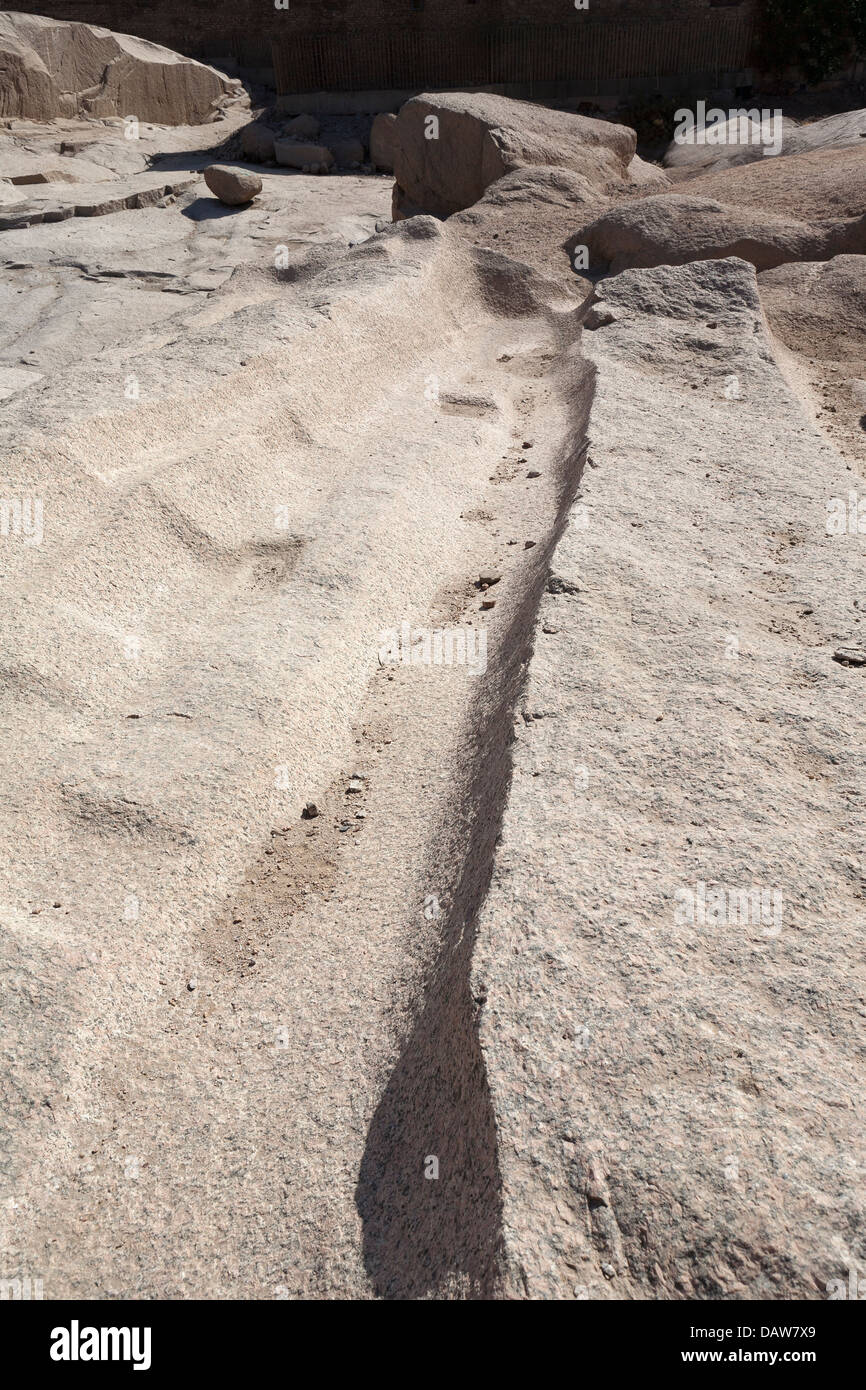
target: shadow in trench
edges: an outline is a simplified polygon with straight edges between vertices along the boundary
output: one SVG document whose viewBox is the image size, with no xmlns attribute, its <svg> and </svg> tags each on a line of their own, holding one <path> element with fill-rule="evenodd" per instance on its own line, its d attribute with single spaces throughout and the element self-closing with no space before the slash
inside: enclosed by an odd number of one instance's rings
<svg viewBox="0 0 866 1390">
<path fill-rule="evenodd" d="M 484 1000 L 471 997 L 471 969 L 478 914 L 488 889 L 511 777 L 510 747 L 515 706 L 524 683 L 539 602 L 548 577 L 550 559 L 579 486 L 585 455 L 585 436 L 595 372 L 582 359 L 571 356 L 575 433 L 581 444 L 563 450 L 559 511 L 547 543 L 539 546 L 536 564 L 518 610 L 498 650 L 503 654 L 487 671 L 464 752 L 467 777 L 460 798 L 467 847 L 453 890 L 434 969 L 425 989 L 422 1007 L 371 1122 L 355 1195 L 363 1226 L 363 1257 L 376 1296 L 384 1298 L 452 1297 L 487 1298 L 496 1296 L 502 1253 L 501 1228 L 502 1204 L 495 1121 L 477 1027 Z M 438 1161 L 438 1179 L 424 1177 L 431 1159 Z"/>
<path fill-rule="evenodd" d="M 481 807 L 439 951 L 437 965 L 427 987 L 422 1008 L 371 1123 L 355 1196 L 364 1227 L 363 1250 L 365 1265 L 378 1297 L 419 1297 L 434 1293 L 481 1297 L 492 1294 L 496 1276 L 501 1203 L 494 1120 L 476 1024 L 479 1004 L 469 994 L 475 914 L 489 883 L 492 854 L 501 819 L 491 808 Z M 499 749 L 497 799 L 506 793 L 507 764 Z M 432 1159 L 438 1164 L 438 1177 L 425 1177 Z"/>
</svg>

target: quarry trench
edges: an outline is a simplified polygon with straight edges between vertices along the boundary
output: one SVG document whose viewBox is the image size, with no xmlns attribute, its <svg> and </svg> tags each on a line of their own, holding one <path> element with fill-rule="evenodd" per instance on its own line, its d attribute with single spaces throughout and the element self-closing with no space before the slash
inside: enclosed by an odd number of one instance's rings
<svg viewBox="0 0 866 1390">
<path fill-rule="evenodd" d="M 39 963 L 60 1009 L 54 1026 L 89 1042 L 66 1049 L 32 1187 L 40 1199 L 16 1211 L 9 1240 L 44 1250 L 58 1295 L 484 1297 L 496 1289 L 500 1245 L 496 1140 L 469 985 L 475 917 L 484 896 L 509 779 L 509 744 L 549 557 L 579 482 L 592 373 L 579 356 L 579 301 L 503 256 L 470 250 L 431 219 L 417 219 L 341 256 L 331 251 L 307 274 L 242 299 L 226 284 L 227 317 L 197 308 L 153 337 L 137 360 L 148 401 L 120 419 L 97 395 L 82 412 L 74 366 L 57 374 L 44 404 L 55 435 L 32 428 L 25 440 L 29 469 L 59 448 L 69 474 L 65 536 L 50 538 L 27 585 L 66 616 L 68 649 L 52 650 L 53 714 L 35 785 L 46 803 L 52 851 L 78 868 L 53 894 L 70 903 L 69 948 L 99 957 L 111 986 L 64 979 L 65 951 Z M 380 663 L 377 632 L 403 622 L 436 630 L 487 627 L 487 670 Z M 317 454 L 309 500 L 293 499 L 288 533 L 271 540 L 261 532 L 261 497 L 281 496 L 287 431 L 294 449 Z M 126 625 L 145 634 L 141 662 L 114 670 L 105 644 Z M 68 713 L 83 699 L 75 720 L 104 750 L 90 767 L 68 740 Z M 140 921 L 116 936 L 119 884 L 147 905 Z M 387 371 L 363 397 L 353 386 L 374 342 Z M 64 599 L 61 573 L 87 574 L 98 558 L 99 582 Z M 405 331 L 435 304 L 445 315 L 415 334 L 407 361 Z M 31 616 L 19 643 L 46 669 Z M 252 722 L 227 725 L 225 711 L 251 703 Z M 102 679 L 87 689 L 82 641 Z M 373 315 L 358 334 L 358 287 Z M 494 569 L 502 578 L 485 592 L 478 577 Z M 305 362 L 303 405 L 292 383 Z M 333 596 L 358 591 L 338 615 Z M 288 616 L 291 662 L 279 632 Z M 242 442 L 255 420 L 256 453 Z M 364 795 L 345 791 L 359 771 Z M 105 1253 L 105 1222 L 118 1236 Z M 432 460 L 418 480 L 419 451 Z M 321 814 L 300 819 L 307 799 Z"/>
<path fill-rule="evenodd" d="M 336 976 L 325 1015 L 288 1007 L 289 1045 L 279 1053 L 279 1104 L 287 1119 L 276 1123 L 272 1075 L 261 1078 L 260 1104 L 269 1124 L 260 1144 L 275 1146 L 288 1172 L 281 1210 L 267 1237 L 283 1262 L 279 1285 L 287 1297 L 495 1297 L 501 1269 L 501 1214 L 496 1131 L 476 1029 L 484 998 L 471 996 L 470 981 L 476 917 L 485 896 L 510 777 L 510 745 L 550 558 L 579 485 L 593 374 L 579 357 L 578 309 L 558 323 L 547 366 L 521 380 L 518 354 L 505 353 L 518 395 L 510 422 L 510 443 L 475 509 L 458 571 L 438 586 L 421 627 L 429 632 L 478 621 L 478 576 L 492 541 L 503 578 L 486 592 L 497 597 L 488 626 L 488 669 L 477 677 L 457 668 L 379 663 L 353 725 L 353 755 L 316 803 L 316 817 L 274 830 L 272 852 L 250 869 L 250 881 L 208 937 L 210 952 L 233 956 L 243 977 L 244 954 L 256 950 L 256 973 L 270 967 L 297 1001 L 327 958 Z M 469 417 L 482 406 L 469 389 L 446 408 Z M 227 953 L 225 934 L 233 917 L 242 917 L 243 943 Z M 486 344 L 485 361 L 512 342 L 497 332 Z M 331 1046 L 351 1030 L 352 1045 Z M 484 270 L 496 280 L 499 267 L 492 260 Z M 527 480 L 528 462 L 542 476 Z"/>
<path fill-rule="evenodd" d="M 513 436 L 532 438 L 531 459 L 545 478 L 531 483 L 532 501 L 506 462 L 482 506 L 491 519 L 480 523 L 499 540 L 530 531 L 537 544 L 503 565 L 503 579 L 489 591 L 498 595 L 490 664 L 471 686 L 425 667 L 380 668 L 372 684 L 355 739 L 362 767 L 373 752 L 365 800 L 374 813 L 365 820 L 356 852 L 351 832 L 345 835 L 328 912 L 338 932 L 350 913 L 358 936 L 384 916 L 395 924 L 389 1009 L 391 1049 L 379 1060 L 355 1194 L 366 1276 L 377 1297 L 490 1297 L 498 1289 L 501 1220 L 496 1128 L 478 1042 L 477 1018 L 485 1000 L 471 995 L 470 982 L 476 918 L 486 892 L 510 778 L 510 745 L 533 640 L 538 602 L 547 580 L 549 560 L 579 484 L 592 375 L 576 354 L 576 313 L 547 374 L 536 379 L 530 398 L 522 400 Z M 429 616 L 429 626 L 453 620 L 464 598 L 476 588 L 469 554 L 462 576 L 439 593 Z M 346 803 L 349 766 L 325 801 L 326 838 L 340 840 L 340 805 Z M 251 910 L 278 922 L 285 909 L 272 887 Z M 369 886 L 382 879 L 384 865 L 389 877 L 387 906 Z M 405 822 L 413 823 L 412 854 L 405 847 Z M 390 729 L 390 743 L 375 747 L 384 727 Z M 425 1171 L 431 1157 L 437 1162 L 435 1179 Z"/>
</svg>

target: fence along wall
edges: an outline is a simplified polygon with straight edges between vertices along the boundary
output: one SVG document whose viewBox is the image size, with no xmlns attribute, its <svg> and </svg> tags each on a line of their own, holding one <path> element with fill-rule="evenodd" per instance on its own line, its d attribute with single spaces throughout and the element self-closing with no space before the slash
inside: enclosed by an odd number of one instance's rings
<svg viewBox="0 0 866 1390">
<path fill-rule="evenodd" d="M 450 29 L 398 29 L 394 27 L 348 33 L 295 34 L 290 38 L 271 41 L 277 90 L 281 94 L 331 91 L 410 90 L 543 84 L 572 84 L 588 90 L 614 82 L 646 79 L 649 83 L 701 74 L 732 74 L 750 67 L 755 38 L 753 17 L 736 11 L 710 11 L 690 20 L 628 19 L 585 20 L 580 24 L 512 24 Z"/>
</svg>

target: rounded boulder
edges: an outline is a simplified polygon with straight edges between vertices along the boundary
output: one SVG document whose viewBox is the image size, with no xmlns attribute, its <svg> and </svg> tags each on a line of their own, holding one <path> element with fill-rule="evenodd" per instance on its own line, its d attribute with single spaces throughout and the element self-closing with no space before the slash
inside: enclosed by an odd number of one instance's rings
<svg viewBox="0 0 866 1390">
<path fill-rule="evenodd" d="M 247 204 L 262 191 L 262 177 L 249 171 L 224 165 L 211 165 L 204 170 L 204 178 L 208 188 L 223 203 L 230 206 L 239 206 Z"/>
</svg>

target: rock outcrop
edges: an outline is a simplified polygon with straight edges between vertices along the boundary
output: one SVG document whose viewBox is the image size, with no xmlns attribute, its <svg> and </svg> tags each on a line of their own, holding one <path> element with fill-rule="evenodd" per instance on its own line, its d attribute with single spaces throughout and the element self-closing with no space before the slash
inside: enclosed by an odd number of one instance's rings
<svg viewBox="0 0 866 1390">
<path fill-rule="evenodd" d="M 569 113 L 555 112 L 527 103 L 487 94 L 448 93 L 419 95 L 403 104 L 394 127 L 394 171 L 398 191 L 394 201 L 398 213 L 404 203 L 443 218 L 477 203 L 488 187 L 509 172 L 532 165 L 551 165 L 568 169 L 600 187 L 626 178 L 636 148 L 636 133 L 622 126 Z"/>
<path fill-rule="evenodd" d="M 505 175 L 490 186 L 481 199 L 470 208 L 454 215 L 452 222 L 479 243 L 549 273 L 562 272 L 563 246 L 572 234 L 576 218 L 595 219 L 607 208 L 610 199 L 584 176 L 567 169 L 554 166 L 531 166 Z"/>
<path fill-rule="evenodd" d="M 664 166 L 671 168 L 719 169 L 821 150 L 835 150 L 860 146 L 866 135 L 866 110 L 860 109 L 801 124 L 769 110 L 744 110 L 728 114 L 728 119 L 717 124 L 711 122 L 703 133 L 704 143 L 672 141 L 664 156 Z"/>
<path fill-rule="evenodd" d="M 758 280 L 762 304 L 773 333 L 777 349 L 795 379 L 799 377 L 811 393 L 815 416 L 830 439 L 862 474 L 866 461 L 866 255 L 841 255 L 825 262 L 789 263 L 761 274 Z M 861 536 L 866 532 L 866 506 L 858 529 Z"/>
<path fill-rule="evenodd" d="M 572 244 L 588 247 L 590 266 L 616 273 L 628 268 L 683 264 L 692 261 L 736 256 L 751 262 L 760 271 L 790 261 L 828 259 L 839 254 L 866 252 L 866 216 L 809 224 L 748 209 L 730 207 L 709 199 L 682 194 L 666 194 L 639 199 L 614 207 L 576 233 Z"/>
<path fill-rule="evenodd" d="M 100 217 L 127 210 L 139 210 L 164 204 L 193 187 L 198 181 L 198 175 L 181 172 L 166 178 L 166 174 L 150 172 L 111 181 L 29 185 L 20 191 L 13 187 L 14 197 L 5 196 L 0 214 L 0 231 L 8 231 L 85 217 Z"/>
<path fill-rule="evenodd" d="M 0 117 L 23 117 L 43 121 L 77 115 L 135 117 L 139 120 L 171 125 L 204 123 L 215 118 L 221 107 L 246 101 L 241 84 L 214 69 L 145 40 L 83 23 L 59 21 L 34 15 L 5 12 L 0 15 Z"/>
<path fill-rule="evenodd" d="M 528 680 L 515 720 L 512 781 L 471 979 L 490 1087 L 502 1184 L 502 1230 L 512 1298 L 826 1300 L 828 1283 L 863 1260 L 862 1128 L 855 1099 L 863 1091 L 862 764 L 855 710 L 863 699 L 863 670 L 833 657 L 862 649 L 862 535 L 826 535 L 826 499 L 846 498 L 851 476 L 779 369 L 765 325 L 754 270 L 739 259 L 625 272 L 598 287 L 616 320 L 582 339 L 598 374 L 579 502 L 552 557 Z M 833 825 L 833 853 L 814 827 Z"/>
<path fill-rule="evenodd" d="M 676 191 L 709 198 L 728 205 L 751 208 L 759 215 L 781 215 L 808 222 L 831 218 L 848 218 L 861 215 L 866 207 L 866 142 L 862 147 L 811 152 L 707 171 L 673 185 Z"/>
</svg>

